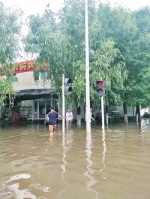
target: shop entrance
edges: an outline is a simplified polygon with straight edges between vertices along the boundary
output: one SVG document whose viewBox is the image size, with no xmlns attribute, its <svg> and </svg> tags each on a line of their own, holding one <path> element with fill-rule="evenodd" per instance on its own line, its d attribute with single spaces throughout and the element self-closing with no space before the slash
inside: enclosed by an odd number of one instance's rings
<svg viewBox="0 0 150 199">
<path fill-rule="evenodd" d="M 48 114 L 50 110 L 51 105 L 52 106 L 56 109 L 57 109 L 57 105 L 55 100 L 53 98 L 51 99 L 46 100 L 44 99 L 39 99 L 34 101 L 34 119 L 44 119 L 46 115 L 47 114 Z"/>
</svg>

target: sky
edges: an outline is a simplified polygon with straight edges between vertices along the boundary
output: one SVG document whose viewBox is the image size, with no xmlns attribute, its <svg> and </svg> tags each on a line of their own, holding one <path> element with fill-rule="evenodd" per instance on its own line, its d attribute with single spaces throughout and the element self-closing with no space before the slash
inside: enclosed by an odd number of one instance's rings
<svg viewBox="0 0 150 199">
<path fill-rule="evenodd" d="M 59 10 L 63 4 L 63 0 L 2 0 L 6 6 L 11 6 L 19 8 L 21 8 L 27 16 L 31 14 L 38 14 L 36 13 L 42 14 L 44 12 L 45 8 L 48 3 L 50 4 L 52 10 L 55 11 Z M 138 9 L 138 8 L 146 5 L 150 5 L 150 0 L 101 0 L 101 2 L 109 2 L 113 5 L 114 4 L 121 4 L 125 7 L 127 7 L 131 9 L 132 10 Z"/>
<path fill-rule="evenodd" d="M 4 3 L 4 5 L 9 6 L 18 7 L 16 8 L 21 8 L 25 14 L 26 15 L 35 14 L 39 13 L 37 14 L 42 14 L 44 12 L 45 8 L 48 3 L 50 4 L 52 10 L 55 11 L 59 10 L 63 4 L 63 0 L 2 0 Z"/>
</svg>

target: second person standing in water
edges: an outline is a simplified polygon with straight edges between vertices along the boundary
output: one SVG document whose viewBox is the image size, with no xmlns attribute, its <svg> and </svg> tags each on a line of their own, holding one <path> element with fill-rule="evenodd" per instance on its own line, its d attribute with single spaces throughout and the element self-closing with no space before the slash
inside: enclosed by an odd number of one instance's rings
<svg viewBox="0 0 150 199">
<path fill-rule="evenodd" d="M 66 118 L 66 128 L 69 129 L 71 128 L 71 124 L 73 120 L 73 115 L 69 108 L 67 109 Z"/>
</svg>

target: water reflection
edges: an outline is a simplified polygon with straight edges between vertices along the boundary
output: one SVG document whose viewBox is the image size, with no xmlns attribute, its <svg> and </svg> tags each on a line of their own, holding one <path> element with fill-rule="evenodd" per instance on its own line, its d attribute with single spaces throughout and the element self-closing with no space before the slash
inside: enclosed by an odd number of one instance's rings
<svg viewBox="0 0 150 199">
<path fill-rule="evenodd" d="M 105 158 L 106 152 L 106 148 L 105 135 L 105 130 L 102 131 L 102 136 L 103 150 L 103 157 L 102 161 L 104 168 L 105 166 Z"/>
<path fill-rule="evenodd" d="M 150 123 L 148 118 L 144 118 L 146 119 L 142 119 L 141 122 L 141 133 L 144 133 L 148 131 L 150 127 Z"/>
<path fill-rule="evenodd" d="M 62 170 L 62 174 L 61 172 L 62 176 L 62 181 L 67 185 L 68 184 L 65 180 L 64 173 L 65 175 L 67 162 L 66 159 L 66 152 L 67 148 L 66 143 L 66 135 L 64 131 L 62 134 L 62 146 L 63 150 L 62 155 L 62 160 L 63 164 L 60 166 Z M 59 196 L 62 196 L 60 195 L 68 189 L 64 189 L 60 191 Z"/>
<path fill-rule="evenodd" d="M 54 139 L 55 133 L 54 135 L 50 135 L 49 137 L 49 141 L 52 145 L 54 141 Z"/>
<path fill-rule="evenodd" d="M 73 130 L 68 130 L 66 133 L 66 144 L 68 149 L 72 147 L 73 143 L 73 137 L 74 133 Z"/>
<path fill-rule="evenodd" d="M 129 199 L 139 198 L 150 199 L 150 189 L 150 131 L 149 120 L 144 120 L 138 127 L 135 123 L 123 124 L 112 124 L 109 128 L 102 132 L 98 125 L 92 130 L 92 134 L 86 134 L 85 128 L 79 129 L 74 127 L 72 131 L 66 131 L 64 135 L 59 128 L 56 134 L 50 137 L 48 133 L 48 129 L 43 125 L 25 125 L 14 128 L 9 127 L 0 129 L 0 199 L 13 198 L 21 199 L 25 198 L 52 199 L 67 199 L 76 198 L 80 199 L 84 198 L 89 199 L 106 199 L 110 198 Z"/>
<path fill-rule="evenodd" d="M 94 174 L 94 170 L 91 168 L 92 164 L 91 156 L 92 154 L 91 147 L 92 149 L 92 141 L 91 132 L 87 132 L 86 141 L 86 150 L 85 150 L 87 157 L 86 159 L 87 163 L 87 171 L 83 174 L 86 176 L 91 180 L 86 183 L 86 187 L 88 191 L 91 191 L 96 194 L 95 199 L 99 198 L 98 197 L 98 192 L 91 188 L 92 186 L 98 182 L 99 181 L 94 180 L 94 177 L 91 175 Z"/>
</svg>

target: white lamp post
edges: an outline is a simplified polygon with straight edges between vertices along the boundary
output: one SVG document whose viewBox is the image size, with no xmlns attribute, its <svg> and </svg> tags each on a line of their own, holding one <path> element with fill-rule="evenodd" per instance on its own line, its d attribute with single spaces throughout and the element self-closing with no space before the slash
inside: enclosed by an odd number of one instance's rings
<svg viewBox="0 0 150 199">
<path fill-rule="evenodd" d="M 85 0 L 85 35 L 86 51 L 86 75 L 85 73 L 86 77 L 86 130 L 87 132 L 91 132 L 91 120 L 90 105 L 90 90 L 89 75 L 89 45 L 88 30 L 88 0 Z"/>
</svg>

